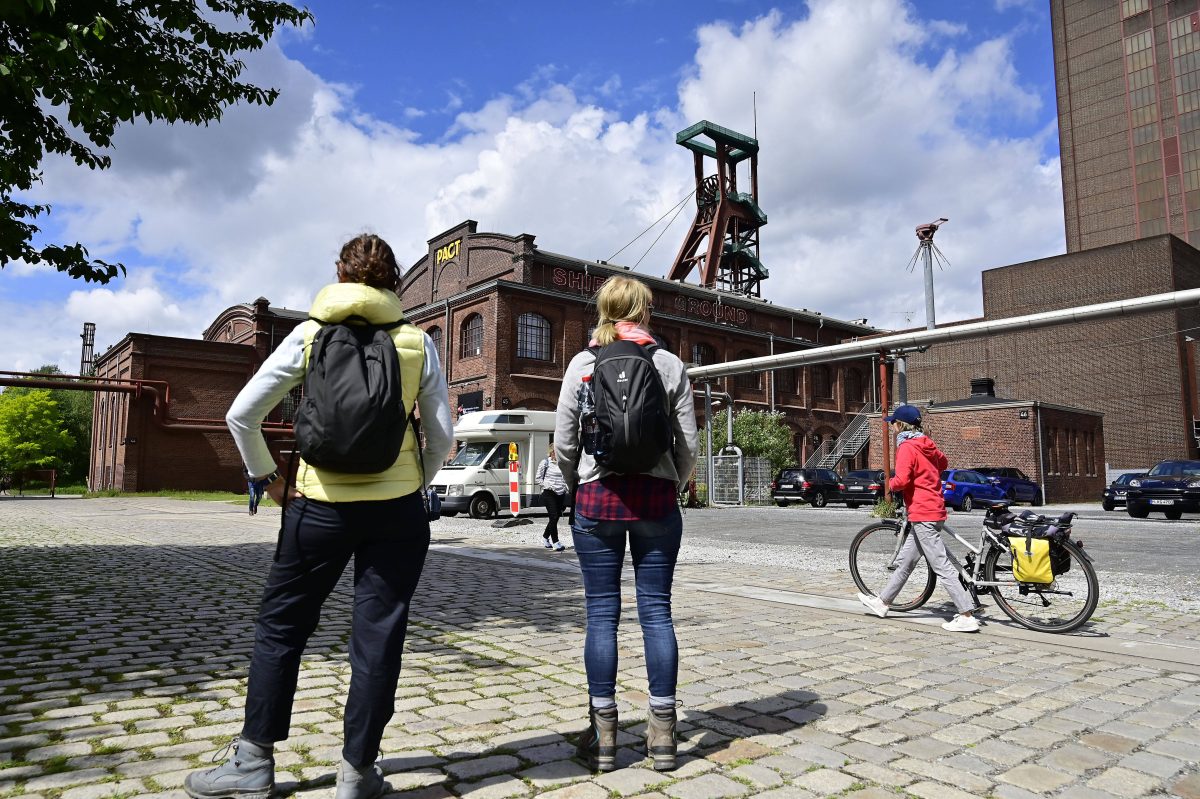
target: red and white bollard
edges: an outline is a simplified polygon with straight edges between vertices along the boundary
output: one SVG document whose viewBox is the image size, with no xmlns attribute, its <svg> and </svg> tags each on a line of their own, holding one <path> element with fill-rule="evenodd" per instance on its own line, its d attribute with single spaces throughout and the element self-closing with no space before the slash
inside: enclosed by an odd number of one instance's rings
<svg viewBox="0 0 1200 799">
<path fill-rule="evenodd" d="M 514 517 L 520 513 L 519 461 L 514 460 L 509 463 L 510 479 L 509 485 L 510 491 L 510 510 Z"/>
</svg>

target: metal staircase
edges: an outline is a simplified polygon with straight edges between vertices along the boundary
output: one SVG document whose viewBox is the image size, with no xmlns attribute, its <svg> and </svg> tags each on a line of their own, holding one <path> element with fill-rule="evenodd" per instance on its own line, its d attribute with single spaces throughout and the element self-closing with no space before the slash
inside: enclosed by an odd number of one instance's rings
<svg viewBox="0 0 1200 799">
<path fill-rule="evenodd" d="M 868 421 L 869 415 L 879 412 L 879 406 L 874 403 L 867 403 L 849 423 L 836 440 L 823 442 L 809 457 L 803 465 L 807 468 L 834 468 L 841 460 L 854 457 L 859 454 L 870 438 L 871 433 Z"/>
</svg>

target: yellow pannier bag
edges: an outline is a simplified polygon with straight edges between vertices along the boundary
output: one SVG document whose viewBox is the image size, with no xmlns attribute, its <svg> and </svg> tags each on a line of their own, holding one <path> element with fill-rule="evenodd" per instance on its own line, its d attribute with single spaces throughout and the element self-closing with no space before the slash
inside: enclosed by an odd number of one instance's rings
<svg viewBox="0 0 1200 799">
<path fill-rule="evenodd" d="M 1012 569 L 1014 577 L 1017 581 L 1026 583 L 1051 584 L 1054 578 L 1051 564 L 1049 539 L 1020 536 L 1012 536 L 1008 538 L 1012 554 Z"/>
</svg>

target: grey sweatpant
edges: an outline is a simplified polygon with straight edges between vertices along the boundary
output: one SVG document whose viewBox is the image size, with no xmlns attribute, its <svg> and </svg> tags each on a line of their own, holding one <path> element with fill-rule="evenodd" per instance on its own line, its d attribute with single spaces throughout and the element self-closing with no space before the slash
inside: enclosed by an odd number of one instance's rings
<svg viewBox="0 0 1200 799">
<path fill-rule="evenodd" d="M 913 522 L 911 526 L 913 533 L 906 538 L 897 557 L 897 567 L 879 597 L 884 603 L 891 604 L 907 581 L 923 554 L 942 585 L 947 591 L 959 612 L 963 613 L 973 610 L 975 606 L 959 579 L 958 573 L 949 558 L 940 533 L 944 522 Z"/>
</svg>

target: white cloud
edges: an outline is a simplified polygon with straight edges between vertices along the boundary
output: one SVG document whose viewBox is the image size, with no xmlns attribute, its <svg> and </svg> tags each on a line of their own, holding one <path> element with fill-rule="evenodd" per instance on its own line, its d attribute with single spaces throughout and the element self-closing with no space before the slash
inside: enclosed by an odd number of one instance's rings
<svg viewBox="0 0 1200 799">
<path fill-rule="evenodd" d="M 250 58 L 248 78 L 284 89 L 275 108 L 231 108 L 221 124 L 203 128 L 139 125 L 120 132 L 112 170 L 94 174 L 64 162 L 48 162 L 36 199 L 53 203 L 66 238 L 86 241 L 94 256 L 111 260 L 132 251 L 129 280 L 100 290 L 75 283 L 64 304 L 66 315 L 33 341 L 15 331 L 50 312 L 47 306 L 0 305 L 0 364 L 77 361 L 79 324 L 96 320 L 113 341 L 129 330 L 196 336 L 223 307 L 264 295 L 277 305 L 304 309 L 317 288 L 332 278 L 334 255 L 343 240 L 367 228 L 387 237 L 404 263 L 421 257 L 427 237 L 468 217 L 486 230 L 535 234 L 541 247 L 605 260 L 692 190 L 691 154 L 674 144 L 674 132 L 702 118 L 749 133 L 753 126 L 750 91 L 757 92 L 761 203 L 771 222 L 762 231 L 763 259 L 772 273 L 763 293 L 777 304 L 814 309 L 839 318 L 868 317 L 874 325 L 903 325 L 905 310 L 924 318 L 921 277 L 903 271 L 916 245 L 913 226 L 943 216 L 951 218 L 937 240 L 953 266 L 935 276 L 940 321 L 979 314 L 981 269 L 1063 251 L 1058 164 L 1041 160 L 1054 119 L 1018 81 L 1006 38 L 920 60 L 913 56 L 937 42 L 902 0 L 811 0 L 808 18 L 788 23 L 775 14 L 737 26 L 704 26 L 674 102 L 631 117 L 605 106 L 603 93 L 590 104 L 545 70 L 505 95 L 468 108 L 469 87 L 451 94 L 446 110 L 459 110 L 443 138 L 428 142 L 355 106 L 352 89 L 327 83 L 272 45 Z M 664 275 L 693 212 L 690 203 L 640 268 L 645 274 Z M 1047 120 L 1041 136 L 1010 141 L 986 134 L 988 120 L 1016 113 Z M 633 264 L 656 233 L 631 246 L 617 261 Z M 605 87 L 621 93 L 616 77 Z"/>
</svg>

